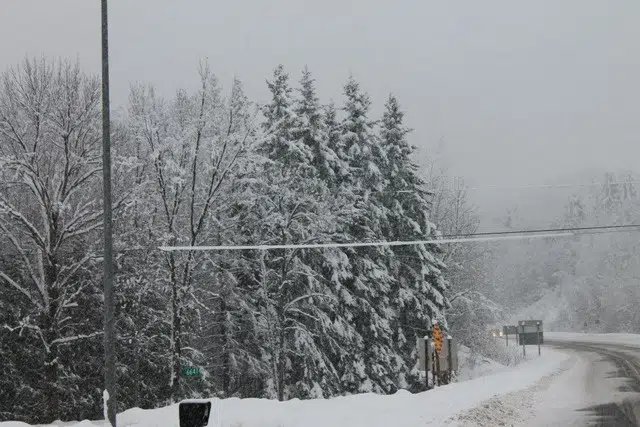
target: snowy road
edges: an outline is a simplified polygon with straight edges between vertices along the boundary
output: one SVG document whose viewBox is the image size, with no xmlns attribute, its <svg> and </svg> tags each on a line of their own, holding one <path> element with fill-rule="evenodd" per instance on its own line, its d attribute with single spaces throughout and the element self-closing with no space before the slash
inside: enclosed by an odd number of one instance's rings
<svg viewBox="0 0 640 427">
<path fill-rule="evenodd" d="M 640 424 L 640 344 L 620 342 L 615 336 L 608 342 L 606 336 L 583 336 L 574 334 L 567 336 L 549 337 L 546 344 L 560 350 L 570 353 L 575 362 L 573 366 L 559 376 L 542 395 L 539 407 L 543 409 L 537 414 L 536 421 L 544 425 L 588 425 L 611 426 L 635 426 Z"/>
<path fill-rule="evenodd" d="M 547 333 L 542 351 L 543 355 L 558 351 L 568 357 L 557 370 L 539 378 L 535 384 L 518 390 L 496 396 L 472 409 L 464 411 L 455 417 L 456 424 L 465 427 L 491 425 L 499 425 L 525 427 L 554 426 L 560 427 L 605 426 L 640 426 L 640 335 L 622 334 Z M 535 357 L 528 351 L 528 357 L 535 361 Z"/>
</svg>

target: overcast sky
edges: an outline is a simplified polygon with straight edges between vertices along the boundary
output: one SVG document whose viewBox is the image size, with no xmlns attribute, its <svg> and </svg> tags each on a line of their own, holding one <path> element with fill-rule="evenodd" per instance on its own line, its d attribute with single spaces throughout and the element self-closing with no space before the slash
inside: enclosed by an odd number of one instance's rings
<svg viewBox="0 0 640 427">
<path fill-rule="evenodd" d="M 113 100 L 118 107 L 124 105 L 131 81 L 150 81 L 165 93 L 195 84 L 197 60 L 206 56 L 223 82 L 229 82 L 234 74 L 243 79 L 250 97 L 262 101 L 267 98 L 264 81 L 276 64 L 283 63 L 296 79 L 305 63 L 316 76 L 322 100 L 341 100 L 341 86 L 351 72 L 372 96 L 378 113 L 387 94 L 394 91 L 407 111 L 408 125 L 415 129 L 412 140 L 423 156 L 434 151 L 440 141 L 451 169 L 474 185 L 542 183 L 589 168 L 636 169 L 640 155 L 640 2 L 636 0 L 438 1 L 410 0 L 110 0 L 111 53 Z M 0 70 L 30 55 L 77 57 L 84 69 L 99 71 L 99 0 L 3 0 L 0 15 Z"/>
</svg>

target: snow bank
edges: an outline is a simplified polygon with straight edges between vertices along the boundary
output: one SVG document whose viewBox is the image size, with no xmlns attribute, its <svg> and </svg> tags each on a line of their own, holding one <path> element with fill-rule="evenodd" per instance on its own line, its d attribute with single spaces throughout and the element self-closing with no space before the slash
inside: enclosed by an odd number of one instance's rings
<svg viewBox="0 0 640 427">
<path fill-rule="evenodd" d="M 458 381 L 465 381 L 492 374 L 500 371 L 506 369 L 505 365 L 499 363 L 494 360 L 481 355 L 472 353 L 468 347 L 464 346 L 459 346 L 458 355 L 460 368 L 460 372 L 458 376 Z"/>
<path fill-rule="evenodd" d="M 542 357 L 530 356 L 528 360 L 515 367 L 505 369 L 495 374 L 453 384 L 415 395 L 403 390 L 388 396 L 372 394 L 363 394 L 329 399 L 299 400 L 295 399 L 285 402 L 262 399 L 212 399 L 212 418 L 208 426 L 221 427 L 375 427 L 397 426 L 402 427 L 423 426 L 427 424 L 442 425 L 448 419 L 462 411 L 466 411 L 493 397 L 529 387 L 545 376 L 557 371 L 568 356 L 561 352 L 545 349 Z M 178 404 L 153 410 L 131 409 L 118 415 L 118 426 L 157 427 L 178 427 Z M 104 422 L 85 422 L 79 423 L 53 423 L 49 427 L 86 427 L 107 426 Z M 24 427 L 24 423 L 0 423 L 1 427 Z"/>
</svg>

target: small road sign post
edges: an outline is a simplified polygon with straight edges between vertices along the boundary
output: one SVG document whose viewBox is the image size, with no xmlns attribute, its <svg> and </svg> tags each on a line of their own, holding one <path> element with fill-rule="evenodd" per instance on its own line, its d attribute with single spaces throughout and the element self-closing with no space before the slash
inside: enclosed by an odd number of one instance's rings
<svg viewBox="0 0 640 427">
<path fill-rule="evenodd" d="M 509 325 L 504 325 L 502 330 L 502 334 L 505 338 L 507 348 L 509 345 L 509 335 L 513 334 L 516 338 L 516 346 L 518 343 L 518 328 L 517 326 Z"/>
<path fill-rule="evenodd" d="M 432 389 L 429 382 L 429 378 L 428 373 L 432 370 L 433 360 L 431 355 L 433 343 L 431 339 L 427 336 L 422 337 L 417 338 L 418 363 L 418 367 L 421 372 L 424 372 L 425 378 L 425 386 L 426 390 Z"/>
<path fill-rule="evenodd" d="M 435 349 L 435 347 L 432 341 L 432 345 L 429 349 L 433 362 L 431 366 L 432 380 L 432 388 L 435 388 L 437 385 L 437 367 L 436 363 L 437 355 Z"/>
<path fill-rule="evenodd" d="M 519 332 L 520 338 L 522 344 L 523 352 L 523 357 L 526 358 L 526 342 L 524 332 L 524 327 L 523 322 L 520 322 Z"/>
<path fill-rule="evenodd" d="M 435 361 L 434 356 L 434 346 L 432 338 L 428 338 L 425 344 L 426 355 L 427 359 L 425 372 L 427 387 L 429 389 L 433 388 L 435 383 L 434 380 Z M 429 383 L 428 373 L 431 372 L 432 374 L 432 382 L 430 385 Z"/>
<path fill-rule="evenodd" d="M 538 322 L 536 323 L 537 329 L 537 334 L 536 332 L 537 340 L 538 352 L 539 356 L 541 355 L 540 338 L 540 322 Z"/>
<path fill-rule="evenodd" d="M 426 387 L 429 389 L 438 386 L 449 384 L 452 380 L 458 368 L 458 356 L 456 347 L 452 337 L 445 333 L 435 321 L 430 332 L 430 339 L 420 337 L 417 345 L 420 357 L 419 364 L 419 371 L 425 370 L 427 374 L 431 370 L 432 378 L 431 384 L 427 379 Z M 422 350 L 423 347 L 427 350 L 426 355 L 422 357 Z"/>
<path fill-rule="evenodd" d="M 435 378 L 437 378 L 437 384 L 438 386 L 442 385 L 440 381 L 440 358 L 438 353 L 437 350 L 434 354 L 435 360 L 435 365 L 436 375 L 434 379 L 434 385 L 436 380 Z"/>
<path fill-rule="evenodd" d="M 448 362 L 448 383 L 451 383 L 453 376 L 453 354 L 452 341 L 452 337 L 448 335 L 447 340 L 447 348 L 448 352 L 447 356 Z"/>
</svg>

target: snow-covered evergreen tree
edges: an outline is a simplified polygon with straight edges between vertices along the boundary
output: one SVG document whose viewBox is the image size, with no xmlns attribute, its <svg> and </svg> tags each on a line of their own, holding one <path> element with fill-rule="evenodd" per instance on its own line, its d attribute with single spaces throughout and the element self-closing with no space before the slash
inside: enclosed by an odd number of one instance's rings
<svg viewBox="0 0 640 427">
<path fill-rule="evenodd" d="M 341 290 L 340 307 L 341 315 L 354 325 L 357 334 L 352 342 L 349 351 L 341 362 L 343 387 L 350 392 L 372 391 L 377 392 L 389 392 L 397 388 L 394 371 L 397 357 L 390 323 L 394 315 L 390 298 L 394 281 L 384 261 L 391 253 L 388 247 L 371 247 L 345 250 L 350 263 L 350 276 Z M 385 163 L 385 154 L 374 131 L 374 125 L 368 117 L 371 102 L 367 94 L 362 91 L 354 79 L 350 78 L 344 88 L 345 102 L 343 109 L 345 116 L 341 124 L 341 137 L 340 146 L 344 147 L 344 154 L 348 164 L 348 174 L 344 177 L 340 188 L 351 202 L 349 218 L 343 223 L 350 240 L 359 242 L 384 240 L 381 227 L 385 220 L 385 209 L 379 201 L 379 194 L 384 186 L 384 178 L 380 169 Z"/>
<path fill-rule="evenodd" d="M 309 74 L 306 87 L 297 103 L 297 108 L 292 108 L 286 74 L 281 66 L 276 69 L 273 81 L 268 83 L 272 96 L 271 102 L 263 107 L 265 118 L 263 143 L 259 151 L 265 154 L 265 159 L 256 166 L 259 180 L 253 179 L 247 186 L 246 219 L 255 231 L 249 233 L 254 243 L 289 245 L 323 240 L 333 230 L 331 204 L 327 186 L 319 176 L 330 172 L 322 169 L 322 163 L 316 155 L 328 152 L 322 132 L 320 114 Z M 291 249 L 283 249 L 255 254 L 258 322 L 261 327 L 259 335 L 263 340 L 261 349 L 263 360 L 267 367 L 266 386 L 267 395 L 278 398 L 322 396 L 333 394 L 339 390 L 339 384 L 334 366 L 322 346 L 326 339 L 336 335 L 329 314 L 336 299 L 322 274 L 316 268 L 321 253 Z"/>
<path fill-rule="evenodd" d="M 335 181 L 331 187 L 334 189 L 340 187 L 350 173 L 349 169 L 348 160 L 343 141 L 341 129 L 341 124 L 338 119 L 335 105 L 331 103 L 323 107 L 323 118 L 324 126 L 326 130 L 327 146 L 336 156 L 335 162 L 331 164 Z"/>
<path fill-rule="evenodd" d="M 295 398 L 322 397 L 361 392 L 387 393 L 413 385 L 414 339 L 444 307 L 441 257 L 434 246 L 303 249 L 161 252 L 159 245 L 255 245 L 408 240 L 435 236 L 435 227 L 430 223 L 428 195 L 413 163 L 401 112 L 394 97 L 389 99 L 380 127 L 370 117 L 371 100 L 352 77 L 345 86 L 343 108 L 320 104 L 312 75 L 306 68 L 295 91 L 283 66 L 278 66 L 267 83 L 272 98 L 259 110 L 245 97 L 241 82 L 235 78 L 228 97 L 205 64 L 197 88 L 163 100 L 150 86 L 134 86 L 122 120 L 114 120 L 114 179 L 117 280 L 118 377 L 120 410 L 131 406 L 150 407 L 195 396 Z M 0 418 L 13 417 L 34 423 L 53 419 L 100 416 L 101 330 L 98 235 L 101 217 L 99 198 L 99 85 L 74 66 L 30 62 L 3 77 L 0 92 L 0 354 Z M 199 366 L 203 378 L 183 378 L 183 366 Z M 20 402 L 9 415 L 3 411 L 16 401 Z M 46 402 L 44 408 L 29 404 L 32 400 Z"/>
<path fill-rule="evenodd" d="M 446 307 L 445 295 L 446 283 L 443 276 L 444 265 L 440 258 L 440 249 L 435 245 L 409 245 L 393 247 L 389 259 L 389 267 L 393 275 L 397 280 L 393 288 L 393 307 L 397 312 L 394 324 L 394 334 L 403 363 L 397 367 L 401 382 L 406 386 L 409 373 L 415 362 L 412 353 L 416 336 L 424 335 L 434 319 L 443 321 L 442 309 Z M 415 148 L 409 144 L 406 137 L 410 130 L 404 127 L 404 116 L 395 97 L 390 95 L 385 105 L 385 109 L 380 126 L 380 140 L 386 154 L 386 161 L 383 166 L 384 186 L 381 199 L 386 215 L 382 230 L 386 239 L 392 241 L 422 240 L 436 237 L 435 226 L 429 219 L 430 205 L 424 181 L 418 176 L 418 168 L 411 157 Z"/>
<path fill-rule="evenodd" d="M 311 162 L 316 171 L 315 176 L 325 181 L 329 186 L 336 182 L 336 171 L 340 171 L 340 160 L 330 144 L 330 139 L 335 130 L 331 128 L 331 120 L 335 120 L 335 115 L 326 122 L 323 110 L 316 95 L 315 82 L 309 70 L 305 67 L 300 81 L 299 94 L 295 101 L 296 122 L 294 126 L 294 136 L 301 138 L 302 142 L 311 149 L 313 156 Z"/>
<path fill-rule="evenodd" d="M 260 151 L 269 159 L 278 159 L 285 167 L 293 169 L 298 168 L 303 168 L 302 175 L 310 173 L 310 169 L 313 159 L 313 148 L 305 143 L 304 136 L 296 131 L 298 127 L 298 118 L 296 114 L 292 97 L 292 89 L 289 84 L 289 75 L 280 64 L 275 70 L 271 81 L 266 82 L 272 96 L 272 100 L 262 108 L 265 119 L 262 125 L 266 139 L 260 147 Z"/>
<path fill-rule="evenodd" d="M 319 255 L 297 249 L 283 249 L 258 253 L 257 260 L 260 268 L 257 274 L 260 319 L 262 327 L 263 358 L 270 368 L 267 383 L 268 395 L 280 399 L 295 397 L 318 397 L 333 394 L 338 390 L 337 374 L 322 345 L 325 338 L 334 336 L 329 314 L 335 299 L 324 278 L 314 269 L 312 260 Z M 319 180 L 313 185 L 298 176 L 290 176 L 276 165 L 256 189 L 257 196 L 253 209 L 254 223 L 262 224 L 256 237 L 259 242 L 284 245 L 306 243 L 322 240 L 329 226 L 327 219 L 331 214 L 327 204 L 317 200 L 326 197 L 326 189 Z"/>
</svg>

